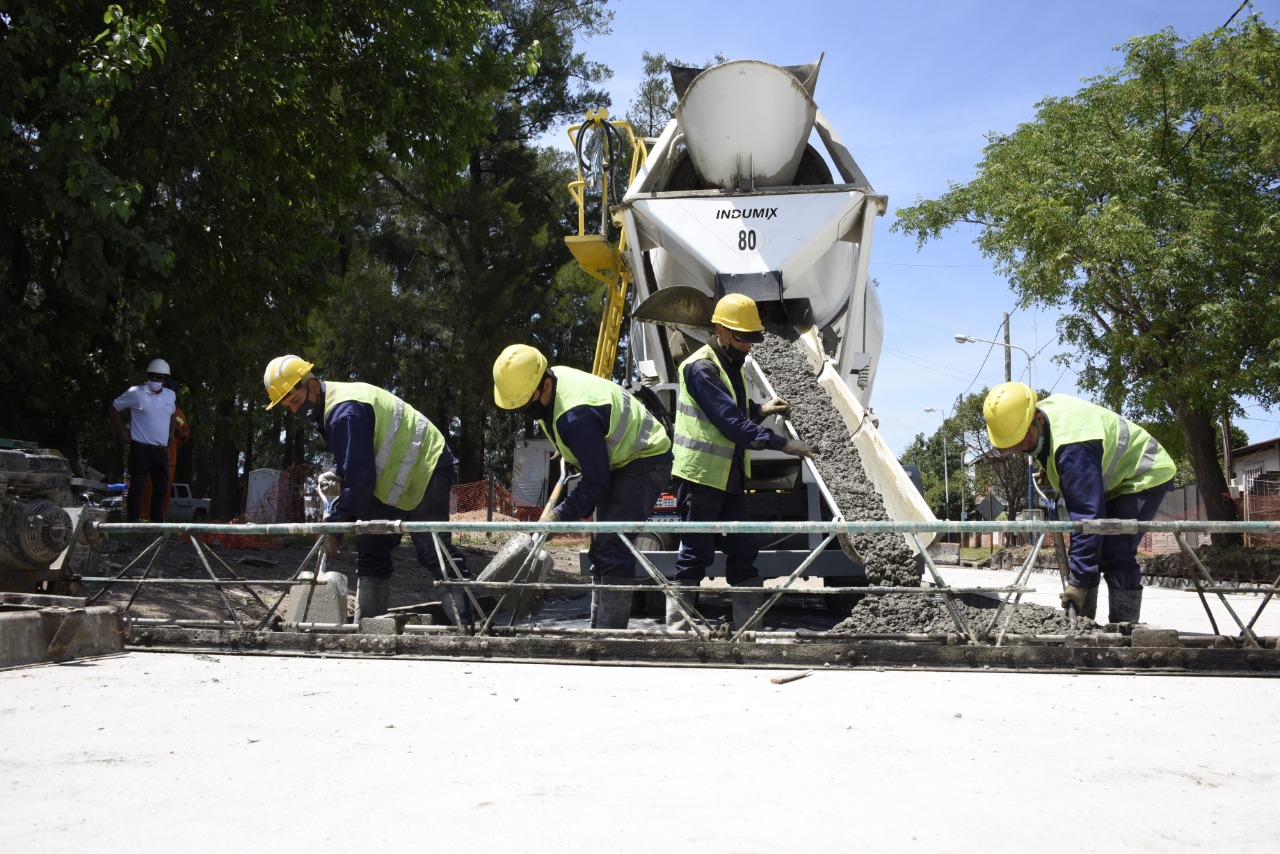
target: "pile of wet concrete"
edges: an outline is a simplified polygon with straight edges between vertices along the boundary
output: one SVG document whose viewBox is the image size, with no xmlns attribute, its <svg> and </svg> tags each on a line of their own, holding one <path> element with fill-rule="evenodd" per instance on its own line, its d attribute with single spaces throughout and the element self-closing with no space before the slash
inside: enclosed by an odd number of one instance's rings
<svg viewBox="0 0 1280 854">
<path fill-rule="evenodd" d="M 801 351 L 784 337 L 767 334 L 764 342 L 755 346 L 752 352 L 777 394 L 792 404 L 791 422 L 801 437 L 817 449 L 816 466 L 846 520 L 855 521 L 889 521 L 883 498 L 868 477 L 844 422 Z M 884 634 L 953 632 L 958 630 L 940 594 L 887 594 L 862 598 L 834 632 Z M 923 566 L 901 534 L 851 534 L 848 541 L 864 559 L 868 583 L 873 586 L 920 587 Z M 1024 603 L 1015 610 L 1008 631 L 1019 634 L 1060 635 L 1071 631 L 1067 616 L 1060 610 Z M 984 631 L 994 612 L 955 601 L 956 606 L 973 628 Z M 1076 631 L 1096 631 L 1099 627 L 1091 620 L 1081 618 Z"/>
<path fill-rule="evenodd" d="M 880 596 L 867 596 L 857 603 L 849 617 L 834 627 L 831 632 L 845 634 L 950 633 L 959 631 L 940 594 L 888 594 Z M 1014 634 L 1063 635 L 1072 632 L 1068 618 L 1061 610 L 1028 603 L 1021 603 L 1012 612 L 1007 631 Z M 955 606 L 969 626 L 977 632 L 987 631 L 995 612 L 993 608 L 973 607 L 956 599 Z M 1080 617 L 1074 631 L 1080 633 L 1098 632 L 1102 628 L 1089 618 Z M 999 621 L 990 631 L 999 632 L 1011 614 L 1008 608 L 999 615 Z"/>
<path fill-rule="evenodd" d="M 752 357 L 758 362 L 777 394 L 789 402 L 792 409 L 790 421 L 802 438 L 814 446 L 817 452 L 816 466 L 845 519 L 851 521 L 889 521 L 883 498 L 868 478 L 848 430 L 826 391 L 819 384 L 805 357 L 794 344 L 778 336 L 767 334 L 764 342 L 753 347 Z M 863 559 L 869 583 L 874 586 L 914 587 L 920 584 L 923 570 L 902 534 L 849 534 L 850 544 Z"/>
</svg>

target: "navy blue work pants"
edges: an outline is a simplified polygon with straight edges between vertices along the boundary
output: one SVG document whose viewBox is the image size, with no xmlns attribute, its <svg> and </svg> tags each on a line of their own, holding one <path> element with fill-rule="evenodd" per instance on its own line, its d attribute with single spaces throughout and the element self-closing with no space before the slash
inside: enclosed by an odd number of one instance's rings
<svg viewBox="0 0 1280 854">
<path fill-rule="evenodd" d="M 649 518 L 660 495 L 669 483 L 672 461 L 670 453 L 633 461 L 611 472 L 609 489 L 596 506 L 595 521 L 602 522 L 643 521 Z M 631 583 L 635 576 L 635 556 L 617 534 L 601 534 L 593 536 L 587 553 L 593 577 L 625 584 Z"/>
<path fill-rule="evenodd" d="M 1137 590 L 1141 588 L 1141 573 L 1136 554 L 1143 535 L 1137 534 L 1102 535 L 1099 559 L 1100 574 L 1110 588 L 1122 590 Z M 1145 521 L 1153 520 L 1164 498 L 1172 490 L 1172 481 L 1140 492 L 1122 495 L 1106 502 L 1106 518 Z M 1069 582 L 1080 587 L 1097 586 L 1098 580 L 1090 579 L 1092 583 L 1076 577 L 1073 572 Z"/>
<path fill-rule="evenodd" d="M 374 499 L 367 514 L 368 519 L 416 521 L 447 521 L 449 517 L 450 492 L 455 479 L 452 465 L 436 467 L 420 503 L 412 510 L 404 511 Z M 365 534 L 356 536 L 356 576 L 387 578 L 393 573 L 392 551 L 400 544 L 402 537 L 398 534 Z M 432 533 L 410 533 L 418 561 L 436 580 L 444 578 L 437 555 Z M 453 546 L 451 532 L 439 534 L 445 549 L 466 576 L 465 557 L 462 552 Z"/>
<path fill-rule="evenodd" d="M 684 532 L 676 562 L 675 579 L 682 584 L 696 585 L 705 577 L 707 568 L 713 561 L 717 547 L 726 554 L 726 579 L 730 585 L 735 585 L 758 575 L 754 565 L 759 549 L 754 535 L 741 533 L 725 534 Z M 710 486 L 678 479 L 677 500 L 682 522 L 749 521 L 749 511 L 746 493 L 730 493 Z"/>
</svg>

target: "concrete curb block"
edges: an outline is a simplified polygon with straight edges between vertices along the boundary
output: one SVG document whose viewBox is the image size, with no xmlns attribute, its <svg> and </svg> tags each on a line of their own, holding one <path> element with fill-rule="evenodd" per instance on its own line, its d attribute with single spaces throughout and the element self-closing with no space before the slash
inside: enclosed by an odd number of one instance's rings
<svg viewBox="0 0 1280 854">
<path fill-rule="evenodd" d="M 120 609 L 114 606 L 97 606 L 85 608 L 51 607 L 0 612 L 0 670 L 34 664 L 122 653 L 126 637 L 126 631 Z"/>
</svg>

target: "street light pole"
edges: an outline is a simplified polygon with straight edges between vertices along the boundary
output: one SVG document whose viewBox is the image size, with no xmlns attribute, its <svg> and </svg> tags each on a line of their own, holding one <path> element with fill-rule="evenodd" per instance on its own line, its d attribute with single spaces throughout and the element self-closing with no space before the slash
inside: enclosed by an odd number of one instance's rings
<svg viewBox="0 0 1280 854">
<path fill-rule="evenodd" d="M 1032 355 L 1026 350 L 1020 346 L 994 340 L 979 338 L 961 333 L 957 333 L 954 338 L 957 343 L 987 343 L 1009 349 L 1015 349 L 1020 351 L 1026 356 L 1028 363 L 1028 385 L 1034 389 L 1033 366 L 1034 359 Z"/>
</svg>

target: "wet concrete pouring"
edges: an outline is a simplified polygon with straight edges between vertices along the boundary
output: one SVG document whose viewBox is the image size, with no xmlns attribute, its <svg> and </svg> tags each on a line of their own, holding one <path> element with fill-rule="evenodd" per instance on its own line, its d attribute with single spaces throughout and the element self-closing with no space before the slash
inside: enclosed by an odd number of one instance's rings
<svg viewBox="0 0 1280 854">
<path fill-rule="evenodd" d="M 751 356 L 758 362 L 777 394 L 792 404 L 791 422 L 801 437 L 817 449 L 816 466 L 845 519 L 852 521 L 890 521 L 882 497 L 866 474 L 859 455 L 850 439 L 849 430 L 797 346 L 778 335 L 767 334 L 764 342 L 754 347 Z M 856 604 L 849 616 L 832 629 L 837 633 L 903 633 L 955 631 L 956 625 L 940 596 L 917 594 L 891 594 L 865 597 Z M 868 582 L 873 586 L 919 587 L 922 581 L 922 567 L 903 537 L 897 534 L 851 534 L 848 539 L 864 560 Z M 1016 633 L 1061 635 L 1072 631 L 1066 616 L 1059 611 L 1030 604 L 1020 604 L 1009 627 Z M 971 625 L 985 626 L 989 611 L 957 603 Z M 1090 620 L 1080 620 L 1075 631 L 1095 631 L 1098 627 Z"/>
</svg>

